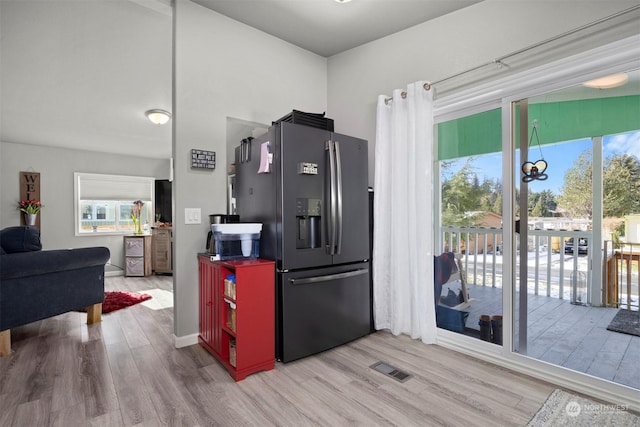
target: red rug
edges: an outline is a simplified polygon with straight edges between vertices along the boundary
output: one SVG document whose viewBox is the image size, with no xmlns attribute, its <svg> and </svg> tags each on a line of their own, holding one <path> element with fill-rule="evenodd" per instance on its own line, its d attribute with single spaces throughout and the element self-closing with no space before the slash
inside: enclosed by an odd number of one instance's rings
<svg viewBox="0 0 640 427">
<path fill-rule="evenodd" d="M 102 313 L 107 313 L 119 310 L 139 303 L 151 299 L 153 296 L 142 293 L 134 293 L 118 291 L 105 291 L 105 298 L 102 307 Z"/>
</svg>

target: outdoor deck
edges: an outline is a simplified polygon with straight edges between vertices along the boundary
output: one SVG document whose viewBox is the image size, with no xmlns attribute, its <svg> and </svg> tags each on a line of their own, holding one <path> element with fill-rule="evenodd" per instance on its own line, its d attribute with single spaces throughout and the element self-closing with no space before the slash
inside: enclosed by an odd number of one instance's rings
<svg viewBox="0 0 640 427">
<path fill-rule="evenodd" d="M 606 329 L 619 309 L 612 308 L 584 306 L 571 304 L 568 300 L 529 294 L 528 303 L 528 356 L 625 385 L 640 389 L 640 337 L 611 331 Z M 473 330 L 479 330 L 478 320 L 481 314 L 502 314 L 502 288 L 467 285 L 470 297 L 477 301 L 469 308 L 470 313 L 466 323 L 470 335 L 474 335 Z M 455 291 L 459 289 L 459 284 L 452 283 L 444 285 Z"/>
</svg>

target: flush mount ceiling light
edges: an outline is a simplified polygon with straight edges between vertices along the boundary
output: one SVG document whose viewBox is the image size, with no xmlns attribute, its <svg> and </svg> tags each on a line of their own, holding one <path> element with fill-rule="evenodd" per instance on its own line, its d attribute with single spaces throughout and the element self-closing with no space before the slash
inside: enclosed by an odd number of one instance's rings
<svg viewBox="0 0 640 427">
<path fill-rule="evenodd" d="M 335 0 L 336 2 L 341 3 L 347 3 L 351 1 L 352 0 Z"/>
<path fill-rule="evenodd" d="M 628 80 L 628 75 L 625 73 L 620 73 L 592 80 L 583 83 L 583 85 L 592 88 L 601 89 L 605 89 L 614 88 L 625 84 Z"/>
<path fill-rule="evenodd" d="M 159 109 L 152 109 L 145 112 L 146 117 L 153 123 L 157 125 L 162 125 L 168 122 L 171 118 L 171 114 L 165 110 Z"/>
</svg>

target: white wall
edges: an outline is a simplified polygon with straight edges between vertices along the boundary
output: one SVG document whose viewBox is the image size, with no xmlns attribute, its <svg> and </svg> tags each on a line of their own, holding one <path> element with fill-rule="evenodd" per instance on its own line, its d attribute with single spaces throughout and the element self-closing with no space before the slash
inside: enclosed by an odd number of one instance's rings
<svg viewBox="0 0 640 427">
<path fill-rule="evenodd" d="M 145 157 L 168 159 L 171 155 L 171 126 L 154 126 L 145 118 L 144 111 L 154 108 L 171 109 L 172 18 L 170 6 L 162 13 L 150 7 L 163 5 L 160 0 L 116 1 L 21 0 L 17 1 L 0 1 L 0 47 L 2 54 L 0 65 L 0 112 L 1 118 L 0 141 L 114 152 Z"/>
<path fill-rule="evenodd" d="M 226 137 L 228 117 L 253 122 L 268 124 L 295 109 L 313 112 L 326 111 L 326 59 L 294 46 L 186 0 L 177 0 L 174 11 L 175 46 L 174 125 L 174 201 L 177 211 L 174 215 L 174 287 L 176 303 L 174 310 L 175 336 L 191 344 L 198 331 L 198 275 L 197 252 L 204 252 L 209 214 L 226 212 Z M 190 149 L 204 149 L 216 152 L 217 164 L 215 171 L 191 170 L 190 165 Z M 184 208 L 201 208 L 203 222 L 199 225 L 184 225 Z"/>
<path fill-rule="evenodd" d="M 40 172 L 41 190 L 41 201 L 45 205 L 41 212 L 41 239 L 44 249 L 58 249 L 97 246 L 107 246 L 111 252 L 111 263 L 120 267 L 124 267 L 123 242 L 122 236 L 90 236 L 76 237 L 74 231 L 74 172 L 84 172 L 144 176 L 167 180 L 169 171 L 168 160 L 154 159 L 35 145 L 1 142 L 0 149 L 1 182 L 0 187 L 0 228 L 20 225 L 20 214 L 16 207 L 20 197 L 19 176 L 20 171 Z"/>
<path fill-rule="evenodd" d="M 640 215 L 629 215 L 625 217 L 625 241 L 631 243 L 636 243 L 640 242 Z"/>
<path fill-rule="evenodd" d="M 434 82 L 480 65 L 488 63 L 500 57 L 637 5 L 635 1 L 520 1 L 486 0 L 472 6 L 331 57 L 328 61 L 328 116 L 335 119 L 337 128 L 343 133 L 352 134 L 370 141 L 370 184 L 373 185 L 373 156 L 375 141 L 375 123 L 377 95 L 391 95 L 394 89 L 404 89 L 408 83 L 421 80 Z M 615 31 L 601 31 L 595 38 L 595 42 L 602 43 L 616 38 Z M 636 34 L 639 27 L 636 20 L 634 25 Z M 536 65 L 536 58 L 532 58 L 532 65 Z M 440 87 L 436 85 L 436 99 Z"/>
</svg>

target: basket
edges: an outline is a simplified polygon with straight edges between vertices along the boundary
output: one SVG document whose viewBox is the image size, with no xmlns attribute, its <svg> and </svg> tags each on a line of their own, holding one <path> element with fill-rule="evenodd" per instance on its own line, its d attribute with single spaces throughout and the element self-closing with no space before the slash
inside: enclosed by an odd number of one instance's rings
<svg viewBox="0 0 640 427">
<path fill-rule="evenodd" d="M 293 110 L 292 112 L 273 122 L 274 125 L 279 123 L 284 122 L 309 126 L 326 130 L 333 132 L 334 130 L 334 123 L 333 119 L 326 118 L 324 113 L 308 113 L 296 110 Z"/>
<path fill-rule="evenodd" d="M 456 332 L 464 332 L 466 323 L 469 313 L 468 311 L 457 310 L 452 308 L 440 305 L 436 305 L 436 322 L 438 327 Z"/>
</svg>

